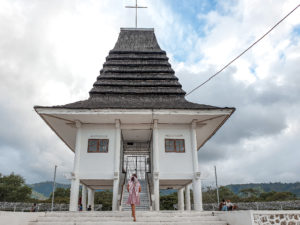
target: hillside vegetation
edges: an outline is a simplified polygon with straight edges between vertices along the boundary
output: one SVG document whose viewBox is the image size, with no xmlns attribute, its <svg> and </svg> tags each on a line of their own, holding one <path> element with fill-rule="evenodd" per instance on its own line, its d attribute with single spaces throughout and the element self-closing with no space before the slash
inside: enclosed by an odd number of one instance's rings
<svg viewBox="0 0 300 225">
<path fill-rule="evenodd" d="M 229 199 L 234 202 L 250 202 L 273 201 L 282 201 L 295 200 L 300 198 L 300 182 L 295 183 L 278 183 L 236 184 L 224 186 L 219 188 L 220 198 Z M 7 176 L 0 174 L 0 201 L 21 202 L 19 201 L 28 202 L 51 202 L 51 196 L 53 185 L 51 181 L 36 183 L 37 184 L 26 185 L 23 177 L 22 177 L 13 173 Z M 173 209 L 173 205 L 177 203 L 177 190 L 160 190 L 161 202 L 161 209 Z M 56 203 L 68 203 L 70 194 L 70 185 L 66 184 L 56 183 L 55 200 Z M 95 203 L 102 204 L 104 210 L 110 210 L 111 208 L 112 195 L 111 191 L 98 190 L 95 194 Z M 203 192 L 203 203 L 216 203 L 217 201 L 216 189 L 207 187 Z M 193 198 L 192 191 L 191 193 L 191 198 Z"/>
<path fill-rule="evenodd" d="M 43 182 L 31 184 L 27 185 L 30 187 L 35 191 L 42 194 L 44 196 L 48 198 L 51 194 L 53 190 L 53 182 L 51 181 L 45 181 L 47 182 Z M 56 188 L 63 188 L 65 189 L 70 188 L 70 185 L 68 184 L 56 183 Z"/>
<path fill-rule="evenodd" d="M 298 197 L 300 197 L 300 182 L 294 183 L 283 183 L 277 182 L 275 183 L 258 183 L 240 184 L 236 184 L 228 185 L 226 186 L 236 194 L 238 194 L 241 190 L 246 189 L 254 189 L 259 190 L 262 192 L 269 192 L 273 191 L 278 192 L 290 192 L 294 194 Z"/>
</svg>

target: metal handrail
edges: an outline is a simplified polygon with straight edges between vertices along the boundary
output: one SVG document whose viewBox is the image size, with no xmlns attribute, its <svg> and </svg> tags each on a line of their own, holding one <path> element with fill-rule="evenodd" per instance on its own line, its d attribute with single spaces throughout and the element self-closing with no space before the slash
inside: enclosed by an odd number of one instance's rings
<svg viewBox="0 0 300 225">
<path fill-rule="evenodd" d="M 150 185 L 148 172 L 145 173 L 147 182 L 148 193 L 149 197 L 150 207 L 152 207 L 152 198 Z"/>
<path fill-rule="evenodd" d="M 122 185 L 122 189 L 120 199 L 120 206 L 122 206 L 123 199 L 123 195 L 124 187 L 126 183 L 127 177 L 127 171 L 128 163 L 126 166 L 126 170 L 124 174 L 124 180 Z"/>
</svg>

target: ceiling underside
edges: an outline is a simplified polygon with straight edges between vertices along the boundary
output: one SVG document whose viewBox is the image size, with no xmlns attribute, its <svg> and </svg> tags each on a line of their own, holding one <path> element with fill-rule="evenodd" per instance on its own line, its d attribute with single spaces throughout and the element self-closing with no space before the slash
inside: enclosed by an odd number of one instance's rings
<svg viewBox="0 0 300 225">
<path fill-rule="evenodd" d="M 192 180 L 187 179 L 185 180 L 161 180 L 159 181 L 160 189 L 178 189 L 184 187 L 189 184 L 192 183 Z"/>
<path fill-rule="evenodd" d="M 95 189 L 93 190 L 102 189 L 112 189 L 113 185 L 113 180 L 103 180 L 87 179 L 84 179 L 80 180 L 80 182 L 90 188 Z"/>
<path fill-rule="evenodd" d="M 149 130 L 141 129 L 131 129 L 133 130 L 125 129 L 127 130 L 122 130 L 122 133 L 123 141 L 141 142 L 147 142 L 151 140 L 152 132 L 152 130 L 148 129 Z"/>
<path fill-rule="evenodd" d="M 80 182 L 90 188 L 95 189 L 93 190 L 102 189 L 112 189 L 113 187 L 113 180 L 104 180 L 86 179 L 81 179 Z M 192 180 L 187 179 L 185 180 L 160 180 L 160 189 L 178 189 L 184 187 L 189 184 L 192 183 Z"/>
</svg>

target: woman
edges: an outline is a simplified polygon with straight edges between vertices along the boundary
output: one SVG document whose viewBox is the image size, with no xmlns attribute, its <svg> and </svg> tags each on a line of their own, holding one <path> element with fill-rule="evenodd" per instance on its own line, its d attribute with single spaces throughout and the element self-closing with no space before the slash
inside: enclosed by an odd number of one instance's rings
<svg viewBox="0 0 300 225">
<path fill-rule="evenodd" d="M 127 188 L 129 195 L 128 199 L 127 204 L 131 205 L 133 221 L 136 221 L 135 208 L 136 205 L 140 205 L 140 199 L 139 192 L 141 192 L 141 186 L 137 178 L 137 175 L 135 174 L 134 173 L 128 183 Z"/>
</svg>

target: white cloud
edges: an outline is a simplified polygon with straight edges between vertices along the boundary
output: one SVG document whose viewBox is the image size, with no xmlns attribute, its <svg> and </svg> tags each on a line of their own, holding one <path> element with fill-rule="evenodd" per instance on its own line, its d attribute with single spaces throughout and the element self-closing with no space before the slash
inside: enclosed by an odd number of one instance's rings
<svg viewBox="0 0 300 225">
<path fill-rule="evenodd" d="M 28 182 L 34 182 L 52 178 L 54 164 L 59 164 L 59 181 L 65 181 L 62 174 L 72 169 L 73 154 L 55 135 L 33 111 L 33 105 L 57 105 L 85 99 L 102 66 L 109 51 L 116 42 L 120 27 L 132 26 L 134 22 L 134 13 L 118 1 L 98 1 L 94 0 L 82 1 L 57 0 L 51 1 L 17 1 L 1 0 L 0 5 L 0 132 L 0 172 L 7 173 L 14 171 L 25 176 Z M 300 122 L 298 118 L 300 107 L 299 97 L 300 93 L 299 81 L 300 41 L 299 34 L 293 32 L 293 28 L 300 23 L 300 14 L 295 12 L 265 39 L 209 83 L 188 97 L 191 101 L 220 106 L 234 106 L 238 109 L 224 126 L 199 152 L 200 165 L 205 176 L 211 179 L 214 163 L 218 166 L 221 183 L 231 183 L 271 181 L 299 181 L 298 172 L 300 168 L 297 161 L 299 144 L 296 140 L 300 133 Z M 166 51 L 184 89 L 189 90 L 206 79 L 252 43 L 289 11 L 298 4 L 296 0 L 284 1 L 264 1 L 263 6 L 260 0 L 222 1 L 214 11 L 196 16 L 199 20 L 189 24 L 184 24 L 178 11 L 174 12 L 168 1 L 153 0 L 140 3 L 149 7 L 140 13 L 139 23 L 147 27 L 155 27 L 160 46 Z M 202 33 L 193 25 L 205 21 Z"/>
</svg>

